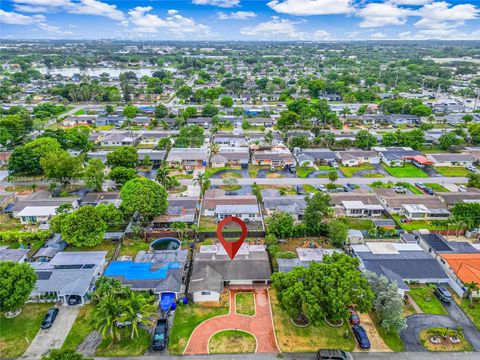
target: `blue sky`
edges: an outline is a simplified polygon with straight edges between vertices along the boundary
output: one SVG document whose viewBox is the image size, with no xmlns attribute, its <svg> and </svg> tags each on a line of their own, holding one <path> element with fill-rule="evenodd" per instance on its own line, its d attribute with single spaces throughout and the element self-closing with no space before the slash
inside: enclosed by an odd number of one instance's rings
<svg viewBox="0 0 480 360">
<path fill-rule="evenodd" d="M 410 40 L 437 39 L 480 39 L 480 0 L 258 0 L 140 0 L 136 1 L 122 0 L 1 0 L 0 11 L 0 38 L 104 39 L 159 40 L 298 40 L 321 41 L 344 40 L 377 40 L 400 39 Z"/>
</svg>

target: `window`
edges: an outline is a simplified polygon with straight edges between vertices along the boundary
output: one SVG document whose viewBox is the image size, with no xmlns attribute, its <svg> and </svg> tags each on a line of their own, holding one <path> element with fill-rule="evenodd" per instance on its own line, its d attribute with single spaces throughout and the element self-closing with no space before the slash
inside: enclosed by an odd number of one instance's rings
<svg viewBox="0 0 480 360">
<path fill-rule="evenodd" d="M 209 295 L 212 293 L 209 291 L 203 291 L 202 290 L 201 295 Z"/>
</svg>

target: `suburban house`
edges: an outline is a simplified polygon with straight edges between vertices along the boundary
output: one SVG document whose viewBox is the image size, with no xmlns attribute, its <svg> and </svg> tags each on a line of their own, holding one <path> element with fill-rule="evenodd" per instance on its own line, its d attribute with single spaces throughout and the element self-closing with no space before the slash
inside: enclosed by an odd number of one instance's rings
<svg viewBox="0 0 480 360">
<path fill-rule="evenodd" d="M 246 138 L 243 134 L 218 133 L 217 133 L 212 135 L 212 142 L 216 144 L 233 147 L 248 146 Z"/>
<path fill-rule="evenodd" d="M 250 126 L 254 126 L 259 127 L 263 126 L 264 127 L 269 128 L 273 126 L 275 122 L 272 118 L 266 117 L 247 117 L 243 120 L 247 122 L 248 122 Z"/>
<path fill-rule="evenodd" d="M 394 125 L 414 124 L 419 123 L 420 119 L 417 115 L 403 114 L 389 114 L 387 117 L 387 122 L 388 122 Z"/>
<path fill-rule="evenodd" d="M 467 203 L 476 202 L 480 202 L 480 191 L 473 188 L 469 188 L 467 192 L 439 192 L 434 194 L 441 199 L 446 206 L 450 208 L 454 206 L 456 203 L 460 203 L 464 202 Z"/>
<path fill-rule="evenodd" d="M 130 146 L 135 146 L 140 140 L 140 135 L 136 133 L 130 132 L 113 132 L 111 133 L 107 133 L 98 139 L 100 146 L 105 147 Z"/>
<path fill-rule="evenodd" d="M 153 218 L 152 223 L 155 227 L 166 228 L 170 228 L 174 222 L 178 222 L 185 223 L 189 226 L 195 224 L 197 217 L 199 205 L 199 201 L 197 197 L 179 197 L 169 196 L 167 200 L 168 202 L 168 207 L 166 213 L 162 215 Z"/>
<path fill-rule="evenodd" d="M 257 200 L 256 196 L 252 195 L 226 195 L 226 191 L 221 189 L 210 189 L 205 192 L 203 197 L 202 210 L 202 215 L 207 216 L 214 216 L 216 207 L 218 205 L 257 205 Z"/>
<path fill-rule="evenodd" d="M 79 201 L 79 205 L 90 205 L 95 206 L 101 204 L 114 204 L 118 208 L 121 203 L 120 193 L 117 191 L 110 191 L 108 192 L 89 192 L 82 196 Z"/>
<path fill-rule="evenodd" d="M 165 150 L 145 149 L 138 149 L 138 157 L 139 161 L 142 161 L 146 157 L 148 156 L 153 163 L 156 164 L 160 164 L 165 158 L 166 152 Z"/>
<path fill-rule="evenodd" d="M 48 262 L 58 253 L 62 251 L 67 247 L 67 242 L 63 241 L 60 234 L 55 234 L 52 238 L 46 241 L 43 247 L 38 250 L 32 257 L 32 261 L 39 262 Z"/>
<path fill-rule="evenodd" d="M 261 214 L 259 209 L 258 204 L 252 205 L 216 205 L 214 212 L 214 216 L 216 221 L 220 221 L 227 217 L 233 216 L 237 217 L 241 219 L 245 222 L 258 222 L 262 220 Z"/>
<path fill-rule="evenodd" d="M 108 115 L 110 116 L 98 117 L 95 121 L 95 123 L 97 127 L 110 125 L 119 126 L 122 124 L 125 119 L 126 118 L 122 115 Z"/>
<path fill-rule="evenodd" d="M 73 300 L 80 304 L 84 304 L 88 301 L 89 295 L 94 290 L 95 282 L 102 273 L 106 263 L 107 251 L 90 251 L 86 252 L 59 252 L 48 262 L 35 262 L 29 263 L 35 270 L 37 277 L 35 287 L 31 294 L 31 300 L 40 300 L 45 297 L 52 298 L 66 305 Z"/>
<path fill-rule="evenodd" d="M 465 284 L 473 282 L 480 286 L 480 252 L 476 252 L 474 253 L 444 253 L 440 255 L 441 259 L 440 260 L 447 272 L 458 285 L 465 291 Z M 480 291 L 472 292 L 472 297 L 480 297 Z M 458 295 L 464 295 L 464 292 Z"/>
<path fill-rule="evenodd" d="M 348 193 L 332 193 L 330 202 L 334 209 L 337 216 L 358 217 L 376 217 L 381 216 L 384 211 L 384 208 L 380 202 L 374 194 L 354 192 Z"/>
<path fill-rule="evenodd" d="M 180 299 L 181 295 L 185 293 L 185 289 L 183 282 L 185 267 L 187 262 L 188 250 L 163 250 L 159 251 L 139 251 L 134 261 L 111 261 L 105 271 L 104 276 L 115 278 L 125 285 L 136 291 L 143 291 L 150 292 L 156 295 L 160 300 L 162 306 L 167 308 L 163 310 L 168 310 L 172 303 Z"/>
<path fill-rule="evenodd" d="M 408 195 L 398 194 L 390 189 L 378 188 L 380 189 L 374 189 L 375 194 L 380 202 L 391 215 L 405 216 L 410 220 L 420 220 L 449 219 L 450 213 L 446 206 L 439 198 L 427 195 Z"/>
<path fill-rule="evenodd" d="M 381 161 L 390 167 L 403 167 L 406 161 L 412 161 L 414 156 L 422 155 L 421 153 L 409 147 L 374 147 L 373 150 L 377 152 L 380 157 Z"/>
<path fill-rule="evenodd" d="M 360 259 L 360 269 L 363 271 L 370 271 L 380 275 L 385 275 L 391 282 L 396 281 L 400 292 L 402 294 L 409 290 L 407 283 L 411 282 L 422 283 L 447 283 L 450 279 L 438 262 L 428 254 L 417 244 L 393 243 L 368 243 L 357 245 L 351 245 L 352 253 Z"/>
<path fill-rule="evenodd" d="M 200 251 L 194 254 L 193 263 L 193 269 L 189 283 L 188 292 L 191 296 L 194 302 L 215 301 L 219 301 L 220 295 L 226 286 L 245 285 L 252 285 L 269 284 L 271 273 L 271 267 L 268 255 L 264 245 L 251 245 L 243 243 L 233 260 L 228 256 L 223 246 L 211 245 L 205 245 L 200 247 Z"/>
<path fill-rule="evenodd" d="M 426 234 L 418 234 L 416 238 L 420 246 L 438 260 L 444 254 L 453 254 L 476 253 L 480 253 L 480 252 L 468 242 L 456 241 L 449 241 L 445 239 L 442 235 L 434 233 L 430 233 Z"/>
<path fill-rule="evenodd" d="M 306 205 L 305 196 L 301 195 L 288 195 L 284 196 L 279 195 L 275 196 L 263 196 L 263 202 L 264 208 L 268 217 L 278 212 L 285 212 L 291 215 L 298 221 L 302 219 L 305 211 Z"/>
<path fill-rule="evenodd" d="M 472 166 L 477 160 L 475 157 L 469 154 L 442 153 L 443 154 L 429 154 L 425 157 L 433 162 L 434 166 L 444 167 L 463 166 Z"/>
<path fill-rule="evenodd" d="M 287 272 L 291 271 L 295 267 L 300 266 L 305 268 L 309 267 L 311 262 L 319 263 L 323 262 L 323 258 L 325 254 L 330 255 L 336 252 L 341 252 L 341 250 L 334 249 L 312 248 L 296 248 L 297 257 L 293 258 L 277 258 L 278 270 L 280 272 Z"/>
<path fill-rule="evenodd" d="M 295 164 L 295 159 L 288 148 L 284 147 L 274 147 L 270 150 L 260 150 L 252 152 L 252 157 L 251 161 L 253 165 L 283 166 Z"/>
<path fill-rule="evenodd" d="M 97 120 L 98 115 L 79 115 L 75 116 L 69 116 L 67 119 L 63 120 L 63 125 L 66 126 L 86 125 L 90 125 L 96 123 L 96 118 Z"/>
<path fill-rule="evenodd" d="M 206 166 L 208 160 L 209 154 L 209 150 L 206 148 L 172 148 L 169 153 L 166 160 L 170 165 L 181 165 L 185 168 L 193 168 L 197 166 Z"/>
<path fill-rule="evenodd" d="M 380 164 L 380 157 L 375 151 L 361 150 L 352 149 L 347 151 L 339 151 L 336 153 L 337 157 L 343 166 L 358 166 L 365 163 L 370 164 Z"/>
<path fill-rule="evenodd" d="M 20 248 L 16 249 L 9 248 L 8 246 L 0 246 L 0 262 L 5 262 L 7 261 L 17 263 L 22 263 L 27 262 L 29 249 Z"/>
<path fill-rule="evenodd" d="M 325 148 L 305 148 L 303 149 L 297 148 L 294 149 L 294 154 L 297 160 L 299 166 L 311 167 L 315 164 L 324 164 L 328 163 L 332 161 L 337 161 L 337 155 L 332 150 Z"/>
<path fill-rule="evenodd" d="M 214 168 L 229 166 L 240 166 L 245 169 L 248 169 L 248 165 L 250 157 L 249 148 L 247 147 L 231 147 L 221 146 L 216 154 L 212 154 L 210 161 L 211 167 Z"/>
</svg>

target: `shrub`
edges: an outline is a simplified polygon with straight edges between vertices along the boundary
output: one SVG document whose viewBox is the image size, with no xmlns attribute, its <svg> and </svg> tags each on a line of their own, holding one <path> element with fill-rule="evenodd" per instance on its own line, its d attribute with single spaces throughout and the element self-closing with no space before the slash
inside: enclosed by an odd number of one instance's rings
<svg viewBox="0 0 480 360">
<path fill-rule="evenodd" d="M 0 241 L 11 243 L 17 242 L 20 243 L 27 243 L 39 240 L 44 241 L 52 236 L 52 232 L 49 230 L 41 230 L 37 232 L 29 231 L 8 230 L 10 231 L 0 231 Z"/>
</svg>

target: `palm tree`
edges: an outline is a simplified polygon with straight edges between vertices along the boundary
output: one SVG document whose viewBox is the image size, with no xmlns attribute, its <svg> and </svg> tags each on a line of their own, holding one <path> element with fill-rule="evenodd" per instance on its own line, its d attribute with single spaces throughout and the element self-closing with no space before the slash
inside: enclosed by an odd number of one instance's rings
<svg viewBox="0 0 480 360">
<path fill-rule="evenodd" d="M 470 307 L 473 307 L 473 293 L 478 291 L 480 288 L 478 284 L 472 281 L 473 282 L 465 283 L 464 286 L 466 288 L 470 302 Z"/>
<path fill-rule="evenodd" d="M 156 179 L 160 184 L 166 188 L 168 183 L 170 170 L 165 166 L 161 166 L 161 167 L 157 169 L 156 175 Z"/>
<path fill-rule="evenodd" d="M 344 107 L 340 112 L 340 113 L 344 119 L 345 119 L 347 115 L 351 114 L 351 110 L 347 107 Z"/>
<path fill-rule="evenodd" d="M 425 301 L 429 302 L 431 299 L 437 286 L 436 285 L 432 283 L 428 283 L 426 287 L 427 291 L 426 295 L 424 299 Z"/>
<path fill-rule="evenodd" d="M 179 238 L 182 239 L 183 239 L 185 231 L 187 228 L 187 224 L 183 222 L 174 222 L 171 227 L 172 227 L 172 229 L 176 231 Z"/>
<path fill-rule="evenodd" d="M 123 306 L 123 312 L 121 316 L 120 315 L 120 320 L 124 322 L 129 322 L 132 329 L 131 334 L 131 340 L 136 336 L 138 337 L 138 325 L 148 327 L 151 322 L 150 318 L 156 314 L 156 309 L 152 302 L 150 297 L 148 297 L 141 293 L 129 291 L 127 298 L 121 302 Z"/>
<path fill-rule="evenodd" d="M 100 330 L 103 339 L 110 335 L 113 341 L 120 339 L 120 335 L 118 331 L 117 322 L 121 320 L 121 317 L 124 311 L 124 306 L 117 296 L 113 294 L 106 294 L 100 301 L 96 307 L 95 312 L 95 325 L 96 329 Z"/>
<path fill-rule="evenodd" d="M 210 179 L 204 174 L 206 173 L 200 173 L 200 171 L 194 179 L 193 178 L 193 183 L 194 185 L 198 185 L 200 188 L 202 196 L 209 187 L 210 187 L 211 183 Z"/>
<path fill-rule="evenodd" d="M 211 149 L 211 153 L 214 155 L 218 153 L 220 149 L 220 147 L 218 143 L 212 143 L 210 149 Z"/>
<path fill-rule="evenodd" d="M 331 183 L 333 184 L 338 178 L 338 174 L 337 170 L 333 169 L 328 172 L 328 177 Z"/>
</svg>

